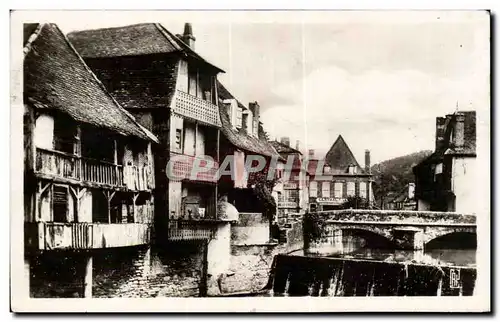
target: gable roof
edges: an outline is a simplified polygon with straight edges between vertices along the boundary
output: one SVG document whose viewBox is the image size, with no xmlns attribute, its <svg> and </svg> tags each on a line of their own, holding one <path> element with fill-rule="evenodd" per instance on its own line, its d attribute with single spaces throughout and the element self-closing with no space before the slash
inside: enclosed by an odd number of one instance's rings
<svg viewBox="0 0 500 322">
<path fill-rule="evenodd" d="M 170 32 L 159 23 L 144 23 L 126 26 L 69 32 L 68 37 L 75 47 L 84 58 L 105 58 L 125 56 L 134 56 L 155 54 L 178 53 L 194 58 L 203 62 L 220 72 L 225 72 L 203 58 L 175 35 Z"/>
<path fill-rule="evenodd" d="M 153 134 L 143 127 L 126 111 L 116 102 L 84 62 L 63 34 L 55 24 L 44 24 L 35 29 L 37 34 L 29 36 L 25 47 L 24 70 L 24 92 L 25 102 L 31 104 L 40 109 L 53 109 L 65 113 L 77 121 L 112 130 L 126 136 L 134 136 L 157 142 L 157 138 Z M 33 30 L 33 25 L 26 28 Z"/>
<path fill-rule="evenodd" d="M 357 167 L 357 173 L 365 173 L 364 169 L 360 167 L 360 166 L 347 144 L 340 134 L 337 139 L 331 147 L 327 153 L 325 157 L 325 163 L 331 167 L 332 173 L 346 173 L 350 165 L 353 165 Z"/>
</svg>

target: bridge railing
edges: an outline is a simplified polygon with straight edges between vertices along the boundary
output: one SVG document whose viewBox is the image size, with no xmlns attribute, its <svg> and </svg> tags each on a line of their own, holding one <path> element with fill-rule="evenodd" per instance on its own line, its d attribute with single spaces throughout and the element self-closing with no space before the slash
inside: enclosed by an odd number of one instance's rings
<svg viewBox="0 0 500 322">
<path fill-rule="evenodd" d="M 414 211 L 404 210 L 377 210 L 355 209 L 348 209 L 344 210 L 318 211 L 310 214 L 316 214 L 325 220 L 334 221 L 373 222 L 416 223 L 439 223 L 462 224 L 476 224 L 476 214 L 465 214 L 453 212 Z"/>
</svg>

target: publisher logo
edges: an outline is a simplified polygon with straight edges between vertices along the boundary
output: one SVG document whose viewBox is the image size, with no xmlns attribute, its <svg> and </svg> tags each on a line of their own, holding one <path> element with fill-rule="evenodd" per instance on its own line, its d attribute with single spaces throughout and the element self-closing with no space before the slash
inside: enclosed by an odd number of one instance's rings
<svg viewBox="0 0 500 322">
<path fill-rule="evenodd" d="M 460 269 L 450 269 L 450 288 L 460 288 Z"/>
</svg>

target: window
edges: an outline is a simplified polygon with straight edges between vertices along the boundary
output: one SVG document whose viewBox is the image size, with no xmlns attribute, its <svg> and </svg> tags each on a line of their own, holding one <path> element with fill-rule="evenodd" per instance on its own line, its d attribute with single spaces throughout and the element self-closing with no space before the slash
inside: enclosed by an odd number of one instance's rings
<svg viewBox="0 0 500 322">
<path fill-rule="evenodd" d="M 92 221 L 98 223 L 107 223 L 109 222 L 108 215 L 108 203 L 107 199 L 104 194 L 103 191 L 97 190 L 93 190 L 92 193 Z"/>
<path fill-rule="evenodd" d="M 324 173 L 330 173 L 331 169 L 332 168 L 328 165 L 325 165 L 324 168 Z"/>
<path fill-rule="evenodd" d="M 436 165 L 435 172 L 436 176 L 438 174 L 441 174 L 443 171 L 443 165 L 444 164 L 440 163 Z"/>
<path fill-rule="evenodd" d="M 434 181 L 437 181 L 437 178 L 441 177 L 440 176 L 443 172 L 443 165 L 444 164 L 440 163 L 435 166 L 434 175 Z"/>
<path fill-rule="evenodd" d="M 359 185 L 359 196 L 362 198 L 366 198 L 367 196 L 367 186 L 366 182 L 360 182 Z"/>
<path fill-rule="evenodd" d="M 68 188 L 65 186 L 61 186 L 55 185 L 53 189 L 53 222 L 68 222 L 67 218 L 68 212 Z"/>
<path fill-rule="evenodd" d="M 335 198 L 343 198 L 343 183 L 341 182 L 335 182 L 334 187 L 334 194 Z"/>
<path fill-rule="evenodd" d="M 69 118 L 60 116 L 56 116 L 54 120 L 54 148 L 55 150 L 73 154 L 74 152 L 74 144 L 76 132 L 76 128 L 73 122 Z"/>
<path fill-rule="evenodd" d="M 242 116 L 243 112 L 241 108 L 237 106 L 236 109 L 236 122 L 235 127 L 237 128 L 241 128 L 242 126 Z"/>
<path fill-rule="evenodd" d="M 188 84 L 189 88 L 188 89 L 188 93 L 193 96 L 197 96 L 198 90 L 198 74 L 196 69 L 192 68 L 188 68 Z"/>
<path fill-rule="evenodd" d="M 329 198 L 330 196 L 330 182 L 322 182 L 322 197 Z"/>
<path fill-rule="evenodd" d="M 297 190 L 285 190 L 284 193 L 285 201 L 292 202 L 298 202 L 299 198 L 299 191 Z"/>
<path fill-rule="evenodd" d="M 248 126 L 248 113 L 243 113 L 242 116 L 242 126 L 243 130 L 245 130 L 249 135 L 250 131 L 250 130 Z"/>
<path fill-rule="evenodd" d="M 182 60 L 180 61 L 179 72 L 178 85 L 178 89 L 186 93 L 188 92 L 188 64 L 186 61 Z"/>
<path fill-rule="evenodd" d="M 310 184 L 310 197 L 317 197 L 317 187 L 318 189 L 317 182 L 315 181 L 311 181 Z"/>
<path fill-rule="evenodd" d="M 350 165 L 348 169 L 348 173 L 351 174 L 356 174 L 357 170 L 355 165 Z"/>
<path fill-rule="evenodd" d="M 347 182 L 347 196 L 355 196 L 355 182 Z"/>
<path fill-rule="evenodd" d="M 182 147 L 182 129 L 176 129 L 175 145 L 176 149 L 179 149 L 179 151 Z"/>
</svg>

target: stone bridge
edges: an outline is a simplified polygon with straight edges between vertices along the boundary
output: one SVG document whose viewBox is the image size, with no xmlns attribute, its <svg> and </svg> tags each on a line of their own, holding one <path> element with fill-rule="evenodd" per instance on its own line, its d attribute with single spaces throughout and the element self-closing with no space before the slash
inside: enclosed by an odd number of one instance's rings
<svg viewBox="0 0 500 322">
<path fill-rule="evenodd" d="M 371 210 L 351 210 L 344 210 L 326 211 L 311 213 L 313 220 L 321 221 L 325 226 L 318 241 L 310 241 L 314 244 L 325 243 L 338 247 L 342 245 L 344 235 L 372 235 L 369 239 L 388 244 L 397 249 L 422 249 L 431 241 L 441 237 L 457 233 L 463 233 L 476 234 L 476 216 L 472 214 L 463 214 L 447 212 Z"/>
</svg>

